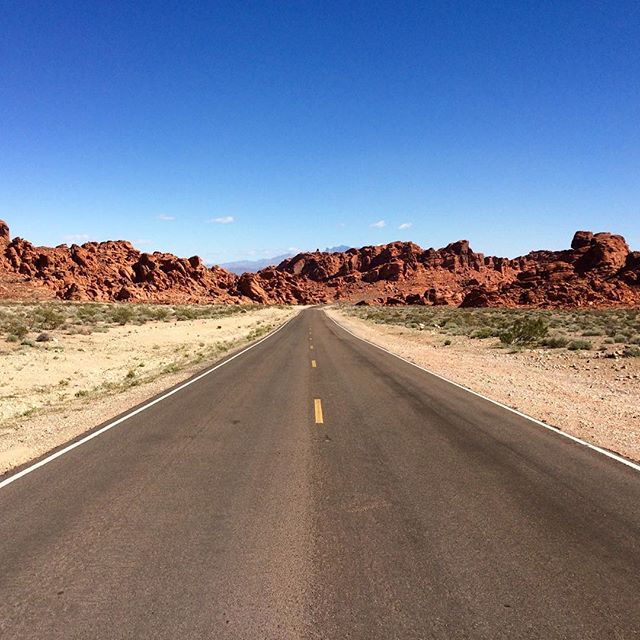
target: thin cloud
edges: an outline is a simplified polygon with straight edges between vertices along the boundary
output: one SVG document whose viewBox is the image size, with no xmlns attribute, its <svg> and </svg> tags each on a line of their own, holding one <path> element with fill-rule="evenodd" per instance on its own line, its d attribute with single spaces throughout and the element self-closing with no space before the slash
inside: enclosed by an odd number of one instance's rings
<svg viewBox="0 0 640 640">
<path fill-rule="evenodd" d="M 410 222 L 404 222 L 406 223 L 401 223 L 397 229 L 404 230 L 408 229 L 412 227 L 412 223 Z"/>
<path fill-rule="evenodd" d="M 386 222 L 384 220 L 380 220 L 376 222 L 371 224 L 370 226 L 376 228 L 383 228 L 386 226 Z"/>
<path fill-rule="evenodd" d="M 157 216 L 157 219 L 163 221 L 171 221 L 175 220 L 175 216 L 165 215 L 166 214 L 161 214 Z"/>
<path fill-rule="evenodd" d="M 221 217 L 213 218 L 207 221 L 210 223 L 223 224 L 229 224 L 234 222 L 234 217 L 232 216 L 223 216 Z"/>
<path fill-rule="evenodd" d="M 65 243 L 70 244 L 81 244 L 89 241 L 91 237 L 87 234 L 70 234 L 63 236 Z"/>
</svg>

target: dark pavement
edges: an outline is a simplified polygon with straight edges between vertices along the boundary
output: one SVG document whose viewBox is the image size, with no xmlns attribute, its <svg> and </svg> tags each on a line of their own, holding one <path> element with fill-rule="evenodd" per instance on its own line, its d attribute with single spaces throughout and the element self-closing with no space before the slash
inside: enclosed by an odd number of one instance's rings
<svg viewBox="0 0 640 640">
<path fill-rule="evenodd" d="M 506 638 L 574 639 L 640 638 L 640 473 L 420 370 L 347 334 L 317 309 L 309 309 L 259 345 L 200 380 L 0 490 L 0 639 L 348 638 Z M 318 425 L 315 398 L 320 400 L 324 422 Z"/>
</svg>

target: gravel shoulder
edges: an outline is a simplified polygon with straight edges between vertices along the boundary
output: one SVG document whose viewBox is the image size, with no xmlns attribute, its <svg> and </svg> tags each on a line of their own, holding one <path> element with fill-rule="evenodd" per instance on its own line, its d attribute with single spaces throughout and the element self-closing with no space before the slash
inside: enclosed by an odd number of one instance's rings
<svg viewBox="0 0 640 640">
<path fill-rule="evenodd" d="M 206 368 L 231 352 L 266 334 L 299 312 L 299 308 L 263 308 L 227 317 L 170 322 L 155 321 L 140 325 L 112 326 L 105 332 L 72 335 L 51 331 L 51 340 L 29 346 L 4 346 L 0 352 L 0 361 L 3 375 L 0 379 L 0 475 L 45 453 Z"/>
<path fill-rule="evenodd" d="M 555 427 L 636 461 L 640 461 L 640 358 L 596 358 L 592 352 L 573 352 L 533 349 L 514 352 L 496 348 L 497 339 L 476 340 L 463 336 L 452 336 L 450 345 L 444 345 L 442 335 L 436 332 L 375 323 L 351 316 L 337 309 L 327 309 L 328 315 L 360 337 L 364 338 L 440 375 Z"/>
</svg>

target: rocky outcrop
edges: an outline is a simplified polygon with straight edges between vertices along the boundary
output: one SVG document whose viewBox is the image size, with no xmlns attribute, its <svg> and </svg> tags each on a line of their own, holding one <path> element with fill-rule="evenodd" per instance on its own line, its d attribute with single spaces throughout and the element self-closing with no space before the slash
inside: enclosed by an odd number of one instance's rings
<svg viewBox="0 0 640 640">
<path fill-rule="evenodd" d="M 525 306 L 552 307 L 640 305 L 640 252 L 631 252 L 622 235 L 577 231 L 569 249 L 562 251 L 536 251 L 514 259 L 487 257 L 472 250 L 465 239 L 438 249 L 423 249 L 413 243 L 398 243 L 354 249 L 341 253 L 310 253 L 300 254 L 280 264 L 278 270 L 304 277 L 327 286 L 329 299 L 378 304 L 458 305 L 466 306 Z"/>
<path fill-rule="evenodd" d="M 4 221 L 0 220 L 0 251 L 4 249 L 9 244 L 10 240 L 10 234 L 8 225 Z"/>
<path fill-rule="evenodd" d="M 54 292 L 56 297 L 69 300 L 187 302 L 233 302 L 242 301 L 235 288 L 236 277 L 217 267 L 207 268 L 198 257 L 186 259 L 158 252 L 152 254 L 139 252 L 128 241 L 91 242 L 81 245 L 60 245 L 54 248 L 36 247 L 29 242 L 19 238 L 10 241 L 7 229 L 6 242 L 0 248 L 3 270 L 23 276 L 23 281 L 45 286 Z"/>
<path fill-rule="evenodd" d="M 466 240 L 454 242 L 441 249 L 423 249 L 412 242 L 399 242 L 338 252 L 303 252 L 276 266 L 238 276 L 218 267 L 207 267 L 199 257 L 180 258 L 168 253 L 142 253 L 126 241 L 90 242 L 79 246 L 37 247 L 20 238 L 11 239 L 7 225 L 0 220 L 0 297 L 52 296 L 69 300 L 199 303 L 319 304 L 342 300 L 366 304 L 460 305 L 466 307 L 513 306 L 562 307 L 640 305 L 640 252 L 631 252 L 621 235 L 577 231 L 569 249 L 562 251 L 536 251 L 514 259 L 487 257 L 472 250 Z"/>
</svg>

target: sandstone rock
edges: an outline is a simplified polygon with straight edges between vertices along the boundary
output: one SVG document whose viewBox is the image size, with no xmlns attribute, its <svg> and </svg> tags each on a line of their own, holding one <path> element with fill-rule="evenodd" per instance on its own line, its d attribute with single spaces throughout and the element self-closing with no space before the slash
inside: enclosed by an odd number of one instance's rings
<svg viewBox="0 0 640 640">
<path fill-rule="evenodd" d="M 10 235 L 9 228 L 6 222 L 0 219 L 0 249 L 5 248 L 9 244 L 10 240 Z"/>
<path fill-rule="evenodd" d="M 398 242 L 333 253 L 313 252 L 301 254 L 259 272 L 238 277 L 218 267 L 207 268 L 199 257 L 180 258 L 168 253 L 140 253 L 127 241 L 91 242 L 80 246 L 36 247 L 21 238 L 10 239 L 8 226 L 0 221 L 0 296 L 53 295 L 61 299 L 78 300 L 184 303 L 192 302 L 317 304 L 343 300 L 366 304 L 415 304 L 424 305 L 578 307 L 640 304 L 640 252 L 630 252 L 623 237 L 607 233 L 576 232 L 569 249 L 562 251 L 535 251 L 512 260 L 475 253 L 465 239 L 439 249 L 423 249 L 412 242 Z"/>
</svg>

